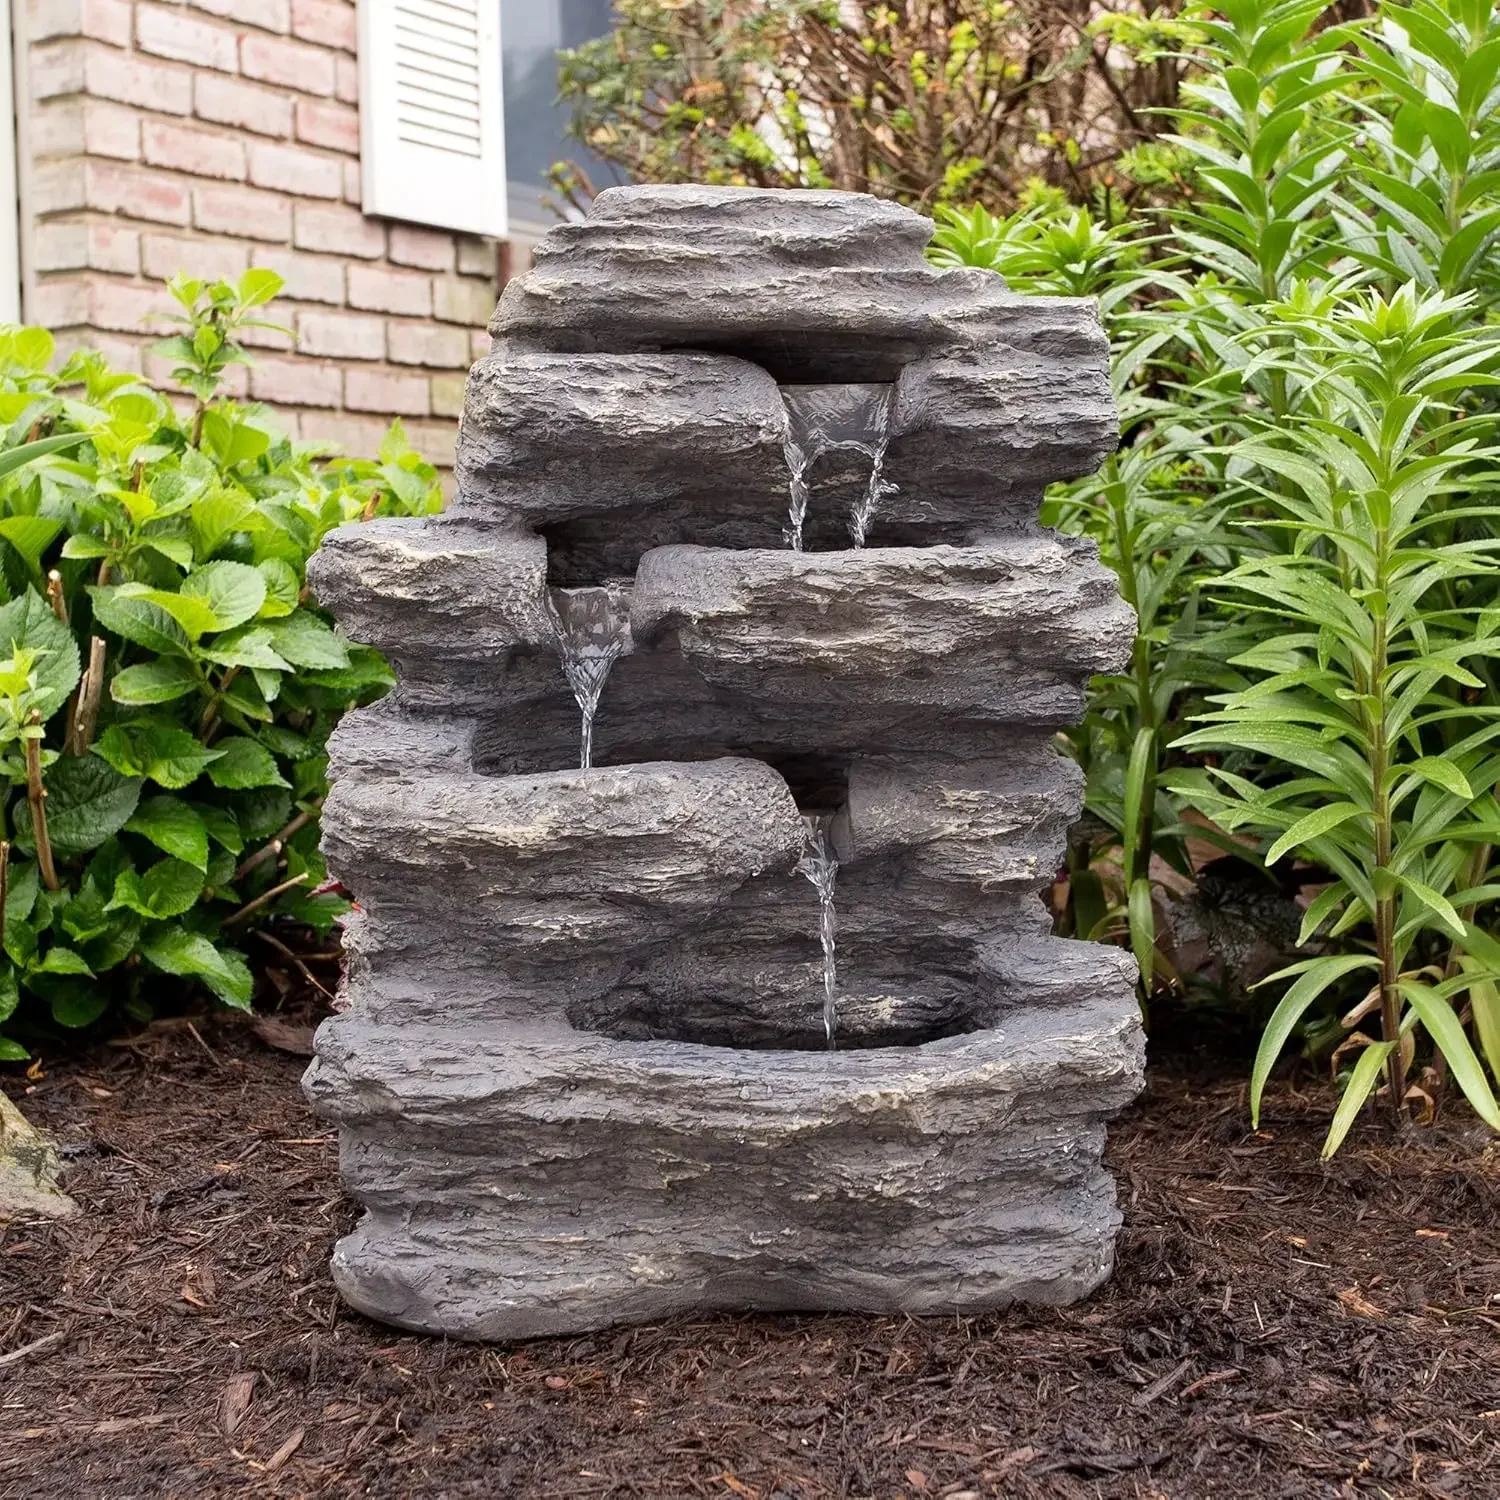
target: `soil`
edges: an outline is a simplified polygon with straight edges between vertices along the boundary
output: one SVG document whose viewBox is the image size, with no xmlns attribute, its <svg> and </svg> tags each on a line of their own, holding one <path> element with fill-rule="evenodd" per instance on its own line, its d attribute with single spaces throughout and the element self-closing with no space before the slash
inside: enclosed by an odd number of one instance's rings
<svg viewBox="0 0 1500 1500">
<path fill-rule="evenodd" d="M 393 1497 L 879 1497 L 1167 1497 L 1500 1496 L 1500 1154 L 1458 1120 L 1403 1142 L 1365 1121 L 1330 1167 L 1317 1161 L 1330 1104 L 1326 1088 L 1280 1086 L 1251 1134 L 1240 1083 L 1197 1079 L 1185 1067 L 1157 1067 L 1147 1097 L 1113 1128 L 1111 1154 L 1126 1214 L 1115 1278 L 1075 1307 L 943 1320 L 858 1317 L 714 1317 L 502 1348 L 398 1335 L 340 1307 L 326 1272 L 331 1241 L 350 1224 L 330 1132 L 308 1114 L 297 1085 L 304 1059 L 272 1048 L 246 1026 L 171 1026 L 4 1083 L 32 1119 L 54 1130 L 67 1156 L 80 1218 L 0 1229 L 0 1497 L 209 1497 L 225 1495 Z M 306 1041 L 295 1024 L 272 1036 L 284 1047 Z"/>
</svg>

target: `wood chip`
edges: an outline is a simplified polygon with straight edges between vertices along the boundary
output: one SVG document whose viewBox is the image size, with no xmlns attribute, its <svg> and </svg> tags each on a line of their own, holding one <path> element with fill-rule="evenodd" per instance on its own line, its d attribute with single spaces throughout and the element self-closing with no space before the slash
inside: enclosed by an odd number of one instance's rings
<svg viewBox="0 0 1500 1500">
<path fill-rule="evenodd" d="M 306 1434 L 306 1427 L 298 1427 L 282 1444 L 265 1464 L 265 1472 L 274 1473 L 284 1466 L 301 1446 Z"/>
<path fill-rule="evenodd" d="M 1174 1386 L 1190 1368 L 1192 1362 L 1189 1358 L 1183 1360 L 1174 1370 L 1154 1382 L 1132 1398 L 1132 1405 L 1138 1409 L 1144 1408 L 1159 1398 Z"/>
<path fill-rule="evenodd" d="M 231 1376 L 225 1387 L 220 1404 L 220 1422 L 226 1437 L 233 1437 L 240 1426 L 252 1402 L 256 1376 L 254 1371 Z"/>
<path fill-rule="evenodd" d="M 30 1342 L 0 1356 L 0 1367 L 16 1363 L 53 1347 L 62 1341 L 66 1331 L 60 1330 Z"/>
<path fill-rule="evenodd" d="M 263 1042 L 275 1049 L 295 1055 L 309 1057 L 313 1055 L 313 1028 L 303 1025 L 294 1025 L 273 1016 L 256 1016 L 251 1023 L 251 1029 Z"/>
</svg>

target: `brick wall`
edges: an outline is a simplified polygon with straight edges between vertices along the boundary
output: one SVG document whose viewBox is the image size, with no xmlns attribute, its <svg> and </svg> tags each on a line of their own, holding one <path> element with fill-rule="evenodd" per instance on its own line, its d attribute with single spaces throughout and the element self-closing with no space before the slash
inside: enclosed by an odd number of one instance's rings
<svg viewBox="0 0 1500 1500">
<path fill-rule="evenodd" d="M 166 365 L 149 347 L 171 329 L 148 316 L 172 305 L 156 283 L 182 269 L 201 277 L 234 276 L 253 263 L 283 275 L 287 289 L 269 313 L 293 335 L 259 334 L 255 369 L 234 371 L 237 390 L 273 405 L 296 436 L 337 441 L 352 453 L 372 453 L 389 419 L 400 415 L 416 445 L 436 462 L 450 465 L 465 372 L 487 343 L 483 329 L 496 300 L 498 257 L 495 243 L 361 215 L 355 3 L 344 0 L 24 0 L 30 98 L 22 128 L 24 237 L 30 250 L 24 317 L 53 329 L 63 347 L 96 346 L 121 365 L 165 381 Z"/>
</svg>

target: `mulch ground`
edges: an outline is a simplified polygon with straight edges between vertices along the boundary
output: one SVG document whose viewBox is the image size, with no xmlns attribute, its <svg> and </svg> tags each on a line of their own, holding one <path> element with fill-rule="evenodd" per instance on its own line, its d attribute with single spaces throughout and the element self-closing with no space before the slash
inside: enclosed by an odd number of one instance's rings
<svg viewBox="0 0 1500 1500">
<path fill-rule="evenodd" d="M 0 1496 L 19 1497 L 369 1496 L 374 1497 L 880 1497 L 1061 1497 L 1500 1496 L 1500 1156 L 1458 1123 L 1401 1145 L 1366 1123 L 1331 1167 L 1317 1161 L 1328 1095 L 1282 1087 L 1252 1135 L 1238 1086 L 1158 1069 L 1147 1097 L 1113 1128 L 1111 1154 L 1127 1215 L 1115 1279 L 1077 1307 L 937 1321 L 860 1317 L 718 1317 L 510 1347 L 478 1347 L 398 1335 L 340 1307 L 325 1271 L 332 1240 L 350 1224 L 329 1132 L 310 1116 L 297 1089 L 302 1059 L 272 1050 L 247 1029 L 221 1026 L 194 1036 L 181 1027 L 55 1065 L 34 1084 L 11 1072 L 4 1085 L 64 1146 L 82 1218 L 0 1230 Z"/>
</svg>

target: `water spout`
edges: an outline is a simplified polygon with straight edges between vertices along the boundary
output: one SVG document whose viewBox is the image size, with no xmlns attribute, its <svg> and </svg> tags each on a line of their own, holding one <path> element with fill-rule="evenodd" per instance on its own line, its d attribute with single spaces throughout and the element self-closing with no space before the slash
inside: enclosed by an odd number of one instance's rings
<svg viewBox="0 0 1500 1500">
<path fill-rule="evenodd" d="M 889 438 L 894 387 L 888 384 L 846 384 L 821 386 L 787 386 L 780 388 L 789 421 L 784 446 L 789 475 L 789 526 L 783 533 L 792 550 L 803 551 L 804 526 L 812 490 L 807 475 L 821 456 L 839 450 L 856 452 L 871 461 L 870 477 L 850 516 L 849 528 L 855 547 L 863 547 L 875 513 L 882 500 L 898 488 L 884 477 L 883 470 Z"/>
<path fill-rule="evenodd" d="M 551 590 L 550 597 L 556 643 L 565 677 L 581 712 L 580 767 L 586 770 L 592 767 L 594 727 L 602 692 L 614 663 L 633 649 L 629 623 L 629 585 L 615 583 L 594 587 Z"/>
<path fill-rule="evenodd" d="M 820 906 L 820 938 L 823 956 L 823 1025 L 829 1050 L 835 1049 L 837 1021 L 836 913 L 834 898 L 838 861 L 833 852 L 829 835 L 830 816 L 825 814 L 804 815 L 805 835 L 804 852 L 795 869 L 817 889 Z"/>
</svg>

